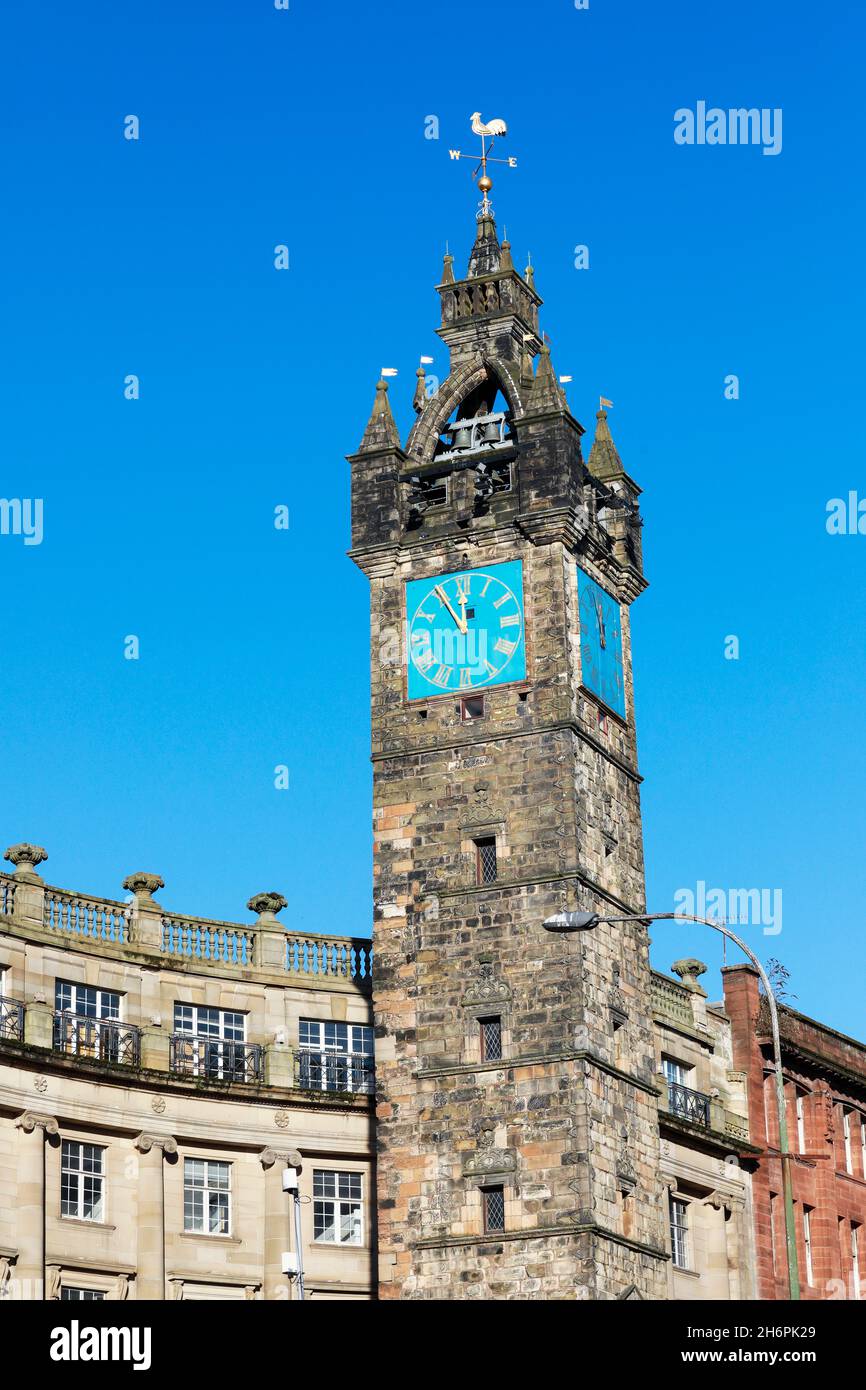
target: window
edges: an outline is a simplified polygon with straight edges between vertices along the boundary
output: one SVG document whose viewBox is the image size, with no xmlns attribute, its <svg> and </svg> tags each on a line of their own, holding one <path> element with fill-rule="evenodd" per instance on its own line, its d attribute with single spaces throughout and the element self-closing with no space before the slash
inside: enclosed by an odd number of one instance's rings
<svg viewBox="0 0 866 1390">
<path fill-rule="evenodd" d="M 198 1006 L 176 1002 L 174 1008 L 173 1068 L 178 1071 L 225 1080 L 246 1080 L 247 1064 L 255 1062 L 256 1050 L 245 1048 L 246 1016 L 242 1012 L 222 1010 L 216 1007 Z"/>
<path fill-rule="evenodd" d="M 103 1221 L 105 1175 L 104 1162 L 105 1148 L 91 1144 L 63 1139 L 61 1157 L 61 1212 L 62 1216 L 94 1221 Z"/>
<path fill-rule="evenodd" d="M 100 1301 L 105 1299 L 105 1293 L 102 1291 L 79 1287 L 67 1286 L 62 1286 L 60 1293 L 60 1297 L 61 1301 Z"/>
<path fill-rule="evenodd" d="M 688 1202 L 671 1195 L 669 1201 L 671 1251 L 673 1266 L 682 1269 L 689 1269 L 688 1256 Z"/>
<path fill-rule="evenodd" d="M 369 1093 L 373 1088 L 373 1031 L 370 1026 L 317 1020 L 301 1019 L 299 1025 L 299 1085 L 307 1089 L 341 1092 Z"/>
<path fill-rule="evenodd" d="M 500 1017 L 491 1017 L 479 1019 L 481 1050 L 481 1058 L 485 1061 L 491 1061 L 502 1060 L 502 1030 Z"/>
<path fill-rule="evenodd" d="M 774 1276 L 777 1272 L 777 1203 L 778 1199 L 776 1194 L 770 1193 L 769 1199 L 770 1209 L 770 1222 L 771 1244 L 772 1265 Z"/>
<path fill-rule="evenodd" d="M 805 1251 L 806 1282 L 810 1287 L 813 1283 L 812 1237 L 811 1228 L 811 1219 L 812 1209 L 804 1206 L 803 1211 L 803 1220 Z"/>
<path fill-rule="evenodd" d="M 851 1250 L 852 1272 L 852 1294 L 854 1299 L 859 1300 L 861 1296 L 860 1273 L 859 1262 L 860 1226 L 852 1222 L 851 1227 Z"/>
<path fill-rule="evenodd" d="M 805 1094 L 799 1090 L 796 1094 L 795 1108 L 798 1144 L 798 1150 L 801 1154 L 806 1152 L 805 1113 Z"/>
<path fill-rule="evenodd" d="M 861 1177 L 866 1178 L 866 1115 L 861 1111 L 859 1116 L 860 1130 L 861 1166 Z"/>
<path fill-rule="evenodd" d="M 57 980 L 55 988 L 55 1007 L 58 1013 L 71 1013 L 79 1017 L 108 1020 L 120 1020 L 120 994 L 70 982 Z"/>
<path fill-rule="evenodd" d="M 853 1174 L 853 1165 L 851 1131 L 851 1111 L 843 1107 L 843 1132 L 845 1159 L 845 1169 L 848 1174 Z"/>
<path fill-rule="evenodd" d="M 475 841 L 476 853 L 476 878 L 479 885 L 493 883 L 497 878 L 497 862 L 496 841 L 495 837 L 485 837 Z"/>
<path fill-rule="evenodd" d="M 687 1086 L 692 1071 L 684 1064 L 670 1057 L 662 1056 L 662 1063 L 663 1072 L 669 1085 Z"/>
<path fill-rule="evenodd" d="M 314 1170 L 313 1183 L 314 1240 L 318 1242 L 360 1246 L 363 1242 L 362 1173 Z"/>
<path fill-rule="evenodd" d="M 505 1211 L 504 1190 L 502 1186 L 496 1186 L 482 1189 L 483 1216 L 485 1232 L 500 1232 L 505 1230 Z"/>
<path fill-rule="evenodd" d="M 461 701 L 460 709 L 461 717 L 461 722 L 468 723 L 483 718 L 484 714 L 484 695 L 465 696 Z"/>
<path fill-rule="evenodd" d="M 231 1198 L 230 1187 L 231 1165 L 227 1162 L 186 1158 L 184 1162 L 184 1230 L 188 1232 L 222 1235 L 230 1235 L 231 1219 Z"/>
</svg>

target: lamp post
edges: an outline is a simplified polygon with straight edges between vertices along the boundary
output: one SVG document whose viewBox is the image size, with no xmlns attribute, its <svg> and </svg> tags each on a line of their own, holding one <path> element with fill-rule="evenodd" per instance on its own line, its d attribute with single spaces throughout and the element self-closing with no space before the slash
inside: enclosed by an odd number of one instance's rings
<svg viewBox="0 0 866 1390">
<path fill-rule="evenodd" d="M 791 1171 L 791 1157 L 788 1135 L 777 1004 L 769 980 L 761 963 L 746 943 L 725 925 L 715 920 L 682 913 L 631 914 L 626 916 L 610 917 L 590 912 L 560 912 L 544 920 L 543 926 L 547 931 L 571 933 L 592 930 L 603 922 L 610 923 L 637 921 L 648 923 L 660 920 L 687 921 L 711 927 L 736 944 L 755 967 L 763 984 L 770 1012 L 774 1060 L 776 1104 L 778 1120 L 786 1235 L 786 1257 L 790 1300 L 800 1300 L 800 1293 Z"/>
</svg>

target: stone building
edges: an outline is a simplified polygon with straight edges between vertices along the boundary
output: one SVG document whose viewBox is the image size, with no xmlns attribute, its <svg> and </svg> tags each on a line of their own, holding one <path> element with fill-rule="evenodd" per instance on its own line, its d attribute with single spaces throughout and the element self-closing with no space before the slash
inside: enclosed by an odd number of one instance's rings
<svg viewBox="0 0 866 1390">
<path fill-rule="evenodd" d="M 707 967 L 696 959 L 683 959 L 671 966 L 678 980 L 654 971 L 651 984 L 659 1091 L 660 1170 L 669 1220 L 668 1298 L 686 1300 L 739 1300 L 755 1298 L 755 1260 L 751 1175 L 760 1152 L 750 1141 L 745 1073 L 734 1069 L 731 1022 L 721 1004 L 710 1004 L 698 980 Z"/>
<path fill-rule="evenodd" d="M 610 923 L 580 937 L 553 936 L 542 923 L 565 908 L 626 915 L 644 910 L 643 855 L 629 633 L 629 605 L 644 590 L 637 486 L 623 467 L 602 409 L 589 458 L 541 334 L 533 269 L 518 274 L 485 195 L 466 274 L 458 279 L 448 254 L 439 286 L 440 335 L 450 351 L 450 373 L 429 399 L 419 368 L 415 426 L 403 442 L 382 379 L 360 447 L 352 457 L 352 557 L 370 580 L 374 853 L 374 924 L 380 1297 L 390 1298 L 658 1299 L 667 1290 L 666 1213 L 662 1205 L 647 935 L 642 923 Z"/>
<path fill-rule="evenodd" d="M 377 1223 L 372 1194 L 372 1084 L 369 941 L 287 933 L 274 915 L 286 904 L 279 894 L 262 893 L 249 901 L 257 920 L 245 926 L 168 913 L 153 899 L 163 880 L 144 872 L 128 877 L 126 901 L 100 899 L 47 886 L 36 871 L 45 851 L 23 843 L 7 851 L 15 875 L 0 875 L 0 1299 L 281 1299 L 297 1297 L 297 1285 L 282 1274 L 282 1254 L 295 1249 L 282 1173 L 286 1166 L 299 1167 L 306 1297 L 371 1298 Z"/>
<path fill-rule="evenodd" d="M 849 1038 L 780 1002 L 779 1017 L 791 1163 L 800 1289 L 802 1299 L 858 1299 L 866 1295 L 866 1044 Z M 752 1140 L 763 1151 L 753 1179 L 755 1217 L 757 1298 L 768 1300 L 788 1298 L 782 1182 L 769 1012 L 753 967 L 744 964 L 723 970 L 726 1008 L 732 1023 L 735 1066 L 746 1076 Z"/>
</svg>

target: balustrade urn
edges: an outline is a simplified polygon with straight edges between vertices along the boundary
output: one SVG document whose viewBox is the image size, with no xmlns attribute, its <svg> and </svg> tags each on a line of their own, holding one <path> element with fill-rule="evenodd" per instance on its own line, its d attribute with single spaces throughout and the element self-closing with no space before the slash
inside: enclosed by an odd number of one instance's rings
<svg viewBox="0 0 866 1390">
<path fill-rule="evenodd" d="M 4 854 L 4 860 L 11 862 L 14 866 L 16 878 L 26 880 L 42 882 L 41 876 L 35 872 L 36 866 L 47 860 L 48 856 L 47 852 L 44 848 L 25 842 L 8 847 Z"/>
</svg>

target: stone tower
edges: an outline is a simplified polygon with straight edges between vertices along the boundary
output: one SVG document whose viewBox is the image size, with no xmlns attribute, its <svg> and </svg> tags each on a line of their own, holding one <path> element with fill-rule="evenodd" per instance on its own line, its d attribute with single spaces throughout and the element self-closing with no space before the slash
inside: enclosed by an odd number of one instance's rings
<svg viewBox="0 0 866 1390">
<path fill-rule="evenodd" d="M 416 424 L 402 443 L 382 379 L 352 472 L 352 557 L 370 580 L 374 842 L 374 994 L 377 1076 L 379 1281 L 382 1298 L 664 1298 L 666 1257 L 660 1200 L 647 934 L 642 924 L 604 925 L 579 935 L 551 934 L 542 922 L 564 908 L 621 914 L 644 911 L 643 855 L 629 641 L 629 605 L 643 590 L 637 487 L 624 469 L 602 410 L 587 464 L 581 453 L 582 428 L 571 413 L 540 332 L 533 270 L 518 274 L 485 201 L 465 278 L 455 279 L 452 256 L 444 258 L 439 334 L 450 351 L 450 375 L 428 400 L 422 367 L 415 396 Z"/>
</svg>

